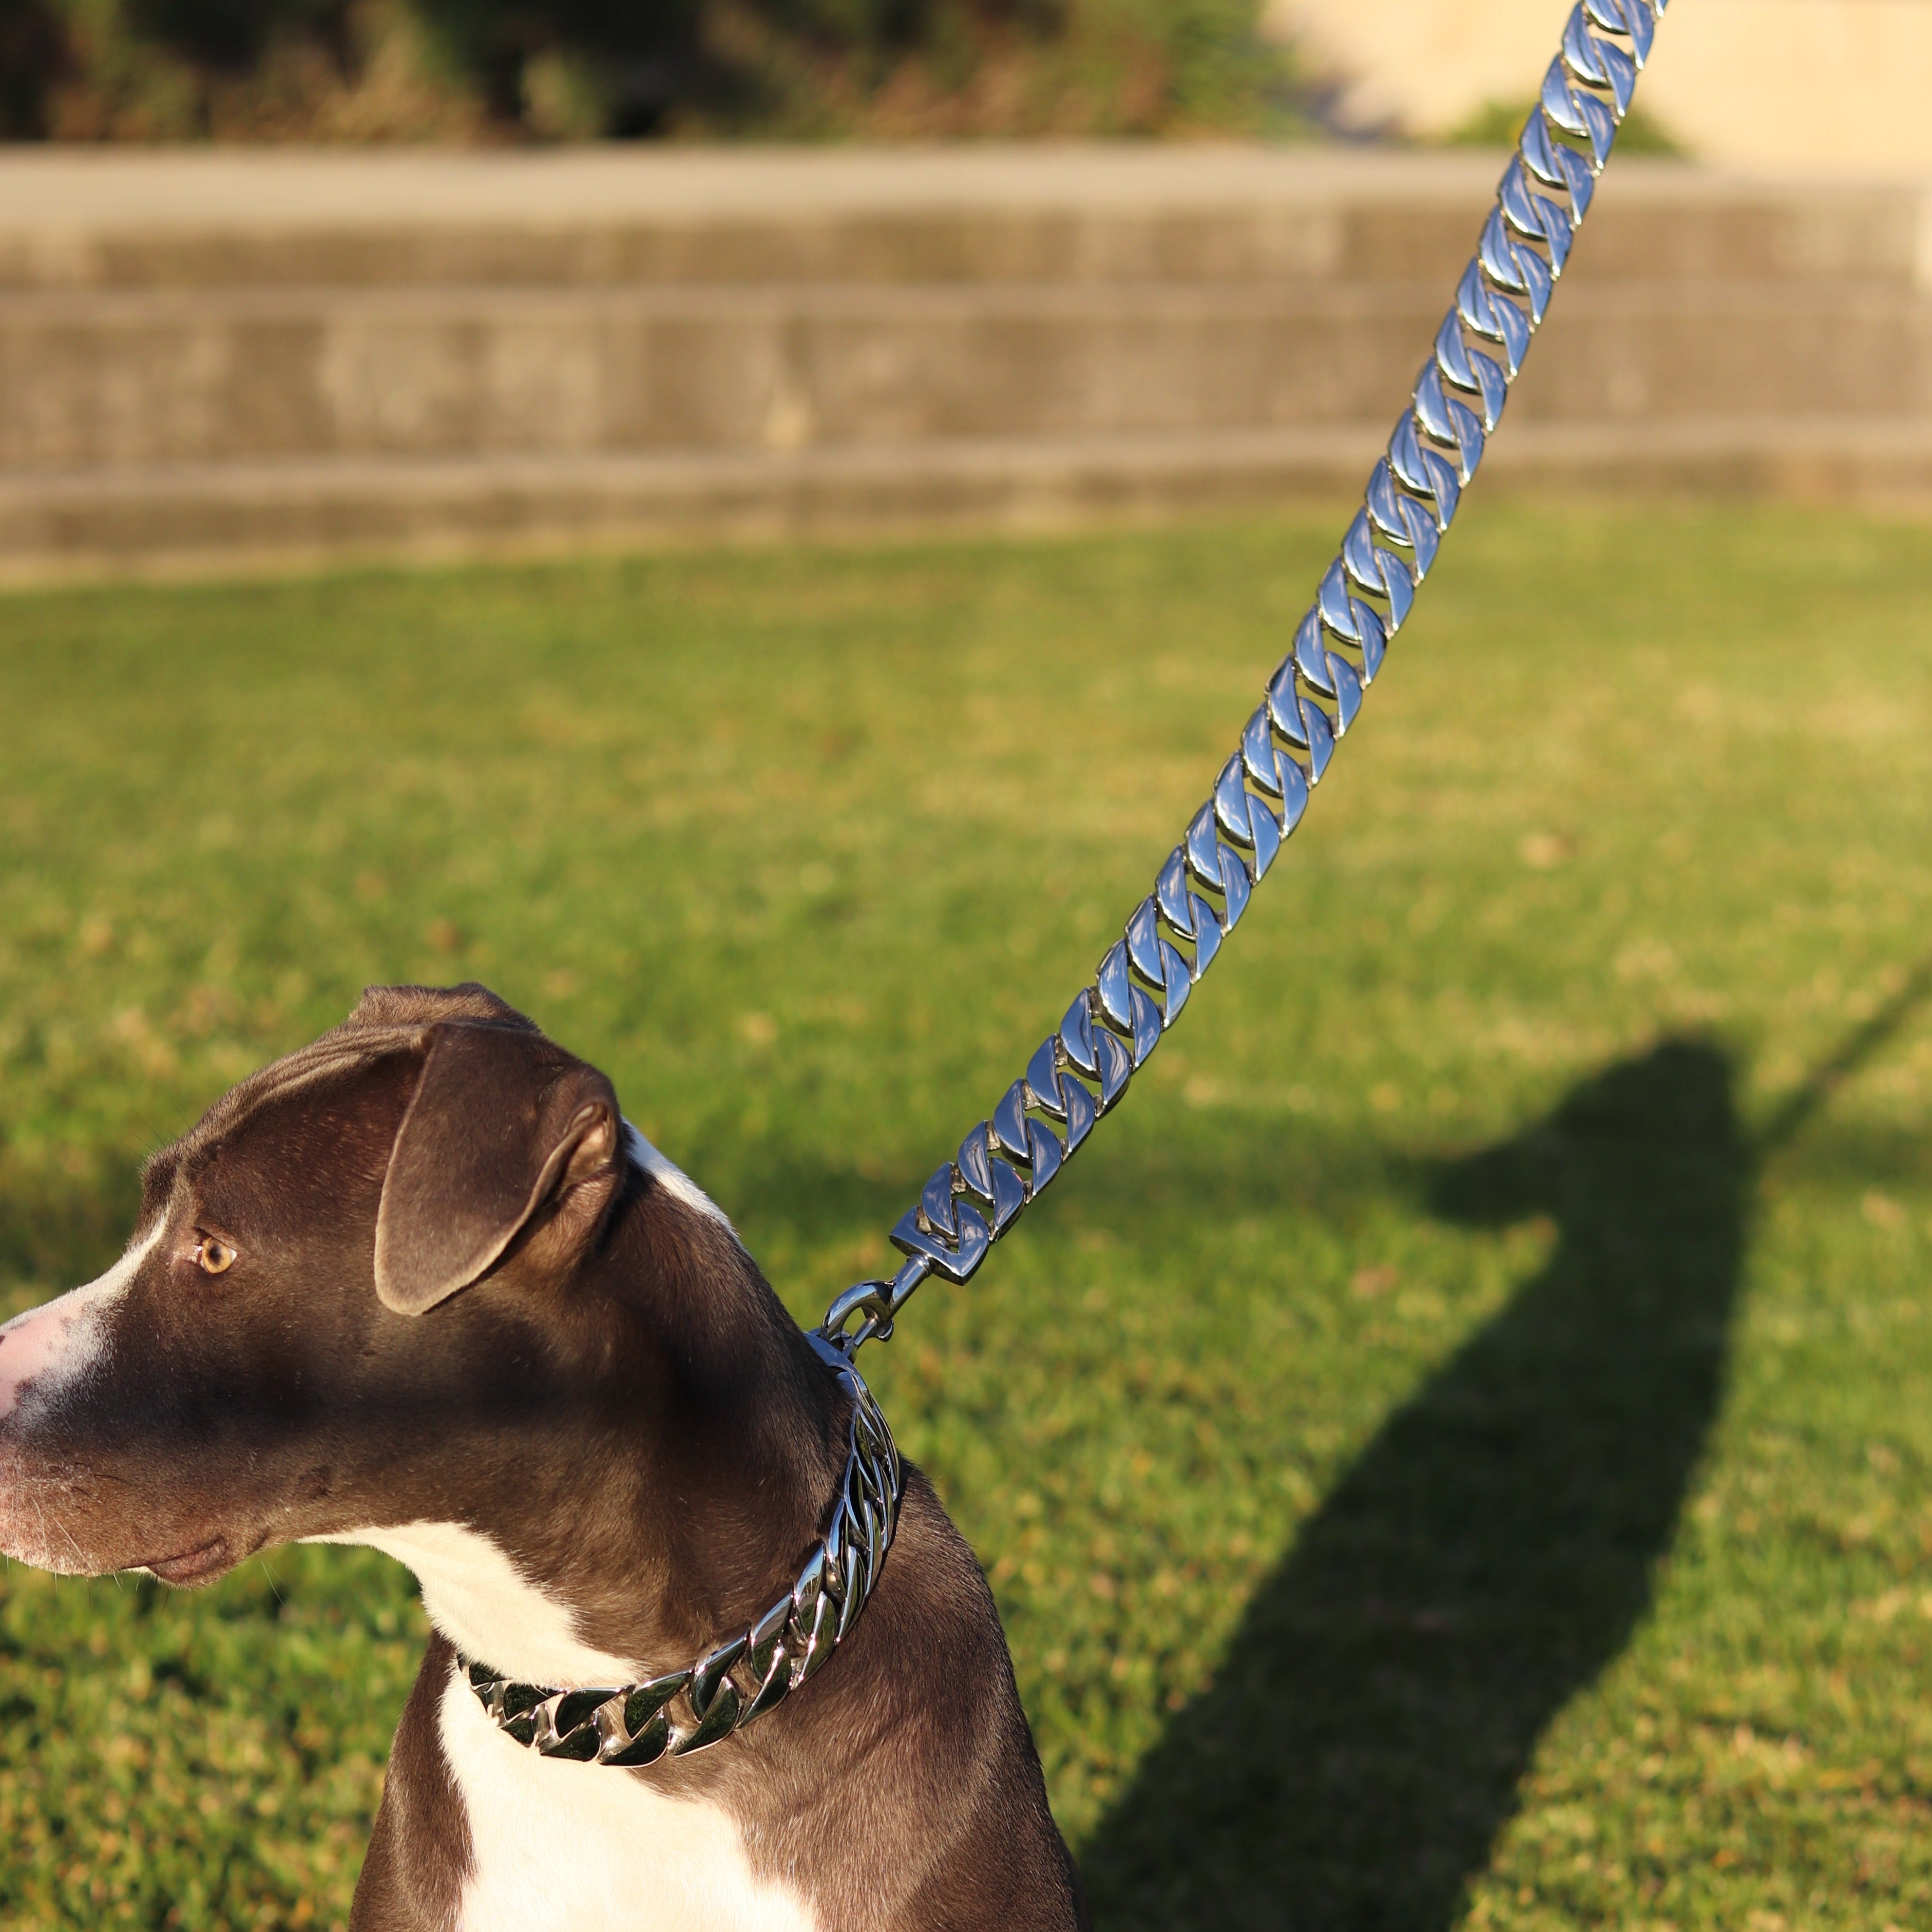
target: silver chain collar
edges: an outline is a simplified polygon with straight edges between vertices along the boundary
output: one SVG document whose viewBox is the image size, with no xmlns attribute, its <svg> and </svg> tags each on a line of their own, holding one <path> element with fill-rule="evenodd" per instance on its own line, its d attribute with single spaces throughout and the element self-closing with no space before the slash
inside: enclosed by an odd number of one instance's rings
<svg viewBox="0 0 1932 1932">
<path fill-rule="evenodd" d="M 1435 560 L 1568 260 L 1668 0 L 1582 0 L 1574 8 L 1434 347 L 1314 602 L 1215 785 L 1100 966 L 994 1109 L 934 1172 L 890 1237 L 907 1259 L 893 1277 L 860 1282 L 836 1298 L 812 1341 L 854 1403 L 850 1451 L 830 1527 L 793 1586 L 758 1622 L 684 1669 L 632 1687 L 568 1691 L 510 1682 L 472 1663 L 470 1680 L 497 1727 L 545 1755 L 634 1766 L 707 1748 L 772 1708 L 818 1670 L 850 1628 L 878 1577 L 898 1514 L 900 1462 L 882 1415 L 851 1364 L 866 1341 L 889 1338 L 897 1314 L 929 1275 L 962 1284 L 1115 1103 L 1180 1013 L 1306 808 Z"/>
<path fill-rule="evenodd" d="M 487 1665 L 465 1660 L 470 1686 L 498 1730 L 544 1756 L 634 1768 L 709 1748 L 772 1708 L 819 1670 L 848 1633 L 878 1581 L 896 1524 L 903 1484 L 901 1460 L 882 1412 L 845 1353 L 816 1333 L 808 1340 L 851 1403 L 847 1462 L 830 1524 L 789 1589 L 746 1630 L 712 1648 L 688 1666 L 630 1685 L 566 1690 L 507 1680 Z"/>
</svg>

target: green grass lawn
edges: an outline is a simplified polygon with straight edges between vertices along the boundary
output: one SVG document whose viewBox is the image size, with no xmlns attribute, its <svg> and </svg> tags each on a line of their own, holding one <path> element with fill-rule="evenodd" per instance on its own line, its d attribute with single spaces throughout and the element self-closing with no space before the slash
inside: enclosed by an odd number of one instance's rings
<svg viewBox="0 0 1932 1932">
<path fill-rule="evenodd" d="M 1532 506 L 1474 501 L 1300 833 L 1130 1100 L 968 1289 L 926 1288 L 871 1370 L 905 1446 L 928 1468 L 994 1578 L 1053 1791 L 1104 1928 L 1909 1928 L 1932 1915 L 1932 530 L 1824 512 Z M 888 1258 L 882 1232 L 1063 1010 L 1207 789 L 1342 527 L 1340 513 L 1047 541 L 732 552 L 524 568 L 12 596 L 0 612 L 0 1292 L 17 1307 L 97 1271 L 128 1231 L 138 1162 L 240 1074 L 340 1018 L 366 980 L 481 977 L 613 1075 L 632 1117 L 720 1199 L 800 1316 Z M 406 1576 L 368 1553 L 280 1552 L 201 1595 L 7 1570 L 0 1580 L 0 1920 L 10 1928 L 340 1926 L 422 1625 Z"/>
</svg>

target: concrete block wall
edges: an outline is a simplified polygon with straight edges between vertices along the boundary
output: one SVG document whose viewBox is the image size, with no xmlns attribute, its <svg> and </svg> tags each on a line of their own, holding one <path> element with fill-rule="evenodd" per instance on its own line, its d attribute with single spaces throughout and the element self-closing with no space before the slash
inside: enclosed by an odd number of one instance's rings
<svg viewBox="0 0 1932 1932">
<path fill-rule="evenodd" d="M 1183 506 L 1354 486 L 1401 406 L 1490 201 L 1500 158 L 1257 150 L 1049 148 L 916 152 L 596 153 L 518 156 L 18 154 L 0 159 L 0 567 L 21 571 L 132 558 L 500 543 L 914 519 L 1019 518 L 1120 504 Z M 1614 163 L 1490 460 L 1506 474 L 1574 482 L 1916 492 L 1932 482 L 1932 232 L 1917 188 L 1749 181 L 1631 159 Z"/>
</svg>

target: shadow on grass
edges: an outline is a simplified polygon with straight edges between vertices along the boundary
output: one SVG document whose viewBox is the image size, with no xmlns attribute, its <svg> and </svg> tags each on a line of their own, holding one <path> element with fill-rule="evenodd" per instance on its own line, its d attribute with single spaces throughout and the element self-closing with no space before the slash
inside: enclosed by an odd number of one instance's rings
<svg viewBox="0 0 1932 1932">
<path fill-rule="evenodd" d="M 1270 1210 L 1297 1208 L 1343 1226 L 1387 1193 L 1390 1181 L 1388 1150 L 1370 1138 L 1264 1116 L 1265 1145 L 1258 1144 L 1256 1118 L 1230 1112 L 1220 1119 L 1198 1115 L 1188 1120 L 1185 1135 L 1122 1132 L 1097 1159 L 1084 1151 L 1052 1193 L 1030 1210 L 1023 1224 L 1032 1234 L 1052 1226 L 1116 1225 L 1126 1215 L 1138 1226 L 1168 1214 L 1193 1224 L 1233 1221 L 1264 1200 Z M 810 1149 L 776 1143 L 706 1164 L 694 1160 L 692 1170 L 746 1233 L 752 1252 L 778 1234 L 804 1247 L 842 1241 L 892 1225 L 916 1198 L 932 1168 L 908 1166 L 884 1178 L 869 1178 Z M 1144 1118 L 1158 1126 L 1157 1096 L 1148 1096 Z M 919 1151 L 944 1153 L 933 1136 Z"/>
<path fill-rule="evenodd" d="M 1576 1088 L 1549 1119 L 1507 1143 L 1420 1173 L 1433 1210 L 1467 1225 L 1499 1226 L 1546 1214 L 1560 1231 L 1551 1262 L 1385 1426 L 1254 1597 L 1220 1678 L 1180 1712 L 1088 1846 L 1082 1864 L 1100 1927 L 1358 1928 L 1442 1932 L 1457 1919 L 1470 1877 L 1484 1870 L 1538 1738 L 1556 1714 L 1618 1654 L 1650 1602 L 1653 1579 L 1718 1404 L 1755 1156 L 1738 1122 L 1730 1063 L 1708 1043 L 1678 1041 L 1613 1066 Z"/>
</svg>

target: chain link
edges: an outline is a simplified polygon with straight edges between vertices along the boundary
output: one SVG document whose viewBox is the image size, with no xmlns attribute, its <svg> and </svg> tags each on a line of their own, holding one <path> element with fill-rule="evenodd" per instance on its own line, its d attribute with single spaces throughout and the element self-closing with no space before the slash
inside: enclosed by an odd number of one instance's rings
<svg viewBox="0 0 1932 1932">
<path fill-rule="evenodd" d="M 770 1708 L 817 1672 L 850 1630 L 877 1580 L 896 1523 L 903 1475 L 889 1429 L 852 1362 L 866 1341 L 887 1339 L 904 1305 L 930 1275 L 962 1284 L 1122 1096 L 1184 1007 L 1303 815 L 1435 560 L 1566 264 L 1668 0 L 1583 0 L 1574 8 L 1434 346 L 1310 610 L 1214 786 L 1096 971 L 994 1108 L 932 1176 L 890 1236 L 906 1259 L 892 1278 L 863 1280 L 836 1298 L 812 1341 L 852 1404 L 848 1462 L 830 1526 L 787 1594 L 752 1625 L 685 1668 L 634 1685 L 567 1690 L 508 1681 L 482 1664 L 468 1664 L 471 1686 L 498 1729 L 546 1756 L 633 1767 L 709 1748 Z"/>
</svg>

